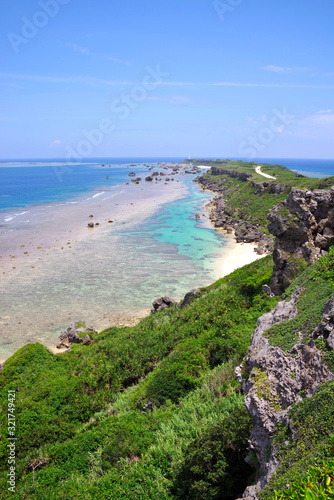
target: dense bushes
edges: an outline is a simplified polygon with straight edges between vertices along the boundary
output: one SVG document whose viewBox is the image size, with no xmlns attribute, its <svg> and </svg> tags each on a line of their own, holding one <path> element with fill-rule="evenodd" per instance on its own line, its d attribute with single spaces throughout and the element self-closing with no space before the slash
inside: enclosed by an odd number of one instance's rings
<svg viewBox="0 0 334 500">
<path fill-rule="evenodd" d="M 244 408 L 238 408 L 228 417 L 214 425 L 208 427 L 204 433 L 190 444 L 184 454 L 184 462 L 175 480 L 172 490 L 175 498 L 201 500 L 211 500 L 223 498 L 227 500 L 235 499 L 237 493 L 241 495 L 247 484 L 247 479 L 252 472 L 251 468 L 246 464 L 245 459 L 247 453 L 248 439 L 252 422 Z"/>
<path fill-rule="evenodd" d="M 19 447 L 17 456 L 18 466 L 17 498 L 114 498 L 172 498 L 171 490 L 179 481 L 181 469 L 204 437 L 208 452 L 218 446 L 221 454 L 226 453 L 226 470 L 233 465 L 228 443 L 216 439 L 227 418 L 238 423 L 240 435 L 244 433 L 245 420 L 234 418 L 242 406 L 242 399 L 234 375 L 234 366 L 244 355 L 259 315 L 271 309 L 278 299 L 261 295 L 261 287 L 271 279 L 272 257 L 267 257 L 233 273 L 201 291 L 201 296 L 182 310 L 177 307 L 149 316 L 133 328 L 112 328 L 99 334 L 90 346 L 74 345 L 72 352 L 55 356 L 39 344 L 29 345 L 19 351 L 8 361 L 0 374 L 2 435 L 6 436 L 6 421 L 7 389 L 17 389 L 16 419 Z M 3 491 L 6 491 L 7 439 L 2 439 L 0 453 Z M 29 463 L 40 455 L 48 461 L 35 472 L 35 484 L 32 488 L 32 470 Z M 222 469 L 216 464 L 216 475 L 206 487 L 208 499 L 215 488 Z"/>
<path fill-rule="evenodd" d="M 115 328 L 104 331 L 94 339 L 90 346 L 75 345 L 72 352 L 56 356 L 38 344 L 25 346 L 9 359 L 0 375 L 1 427 L 2 440 L 0 444 L 1 484 L 4 498 L 37 500 L 80 499 L 163 499 L 234 499 L 242 492 L 252 472 L 244 461 L 251 422 L 243 407 L 243 397 L 233 371 L 244 355 L 259 316 L 273 308 L 280 299 L 262 293 L 262 285 L 269 282 L 272 270 L 272 257 L 266 257 L 237 271 L 202 290 L 199 298 L 182 310 L 176 307 L 149 316 L 133 328 Z M 283 491 L 287 484 L 303 479 L 310 464 L 321 468 L 329 447 L 334 411 L 334 382 L 322 386 L 314 397 L 296 404 L 291 413 L 291 429 L 280 425 L 275 435 L 274 447 L 282 463 L 267 489 L 261 494 L 263 499 L 273 498 L 274 490 Z M 288 349 L 301 330 L 307 343 L 310 332 L 319 321 L 324 303 L 332 293 L 332 269 L 334 260 L 332 250 L 325 258 L 303 272 L 286 293 L 290 296 L 299 284 L 306 288 L 298 303 L 299 313 L 295 319 L 269 331 L 269 341 Z M 16 494 L 6 493 L 7 458 L 6 419 L 8 389 L 16 389 L 17 459 L 17 481 Z M 31 461 L 40 457 L 45 461 L 35 472 L 35 482 L 33 486 Z M 324 357 L 331 362 L 331 352 L 325 352 Z"/>
<path fill-rule="evenodd" d="M 286 485 L 301 481 L 305 483 L 307 476 L 307 471 L 311 465 L 321 467 L 323 460 L 328 457 L 328 452 L 333 453 L 332 443 L 334 412 L 334 382 L 330 382 L 321 386 L 312 398 L 307 398 L 294 405 L 290 413 L 290 427 L 280 425 L 275 433 L 274 442 L 276 454 L 280 461 L 280 465 L 269 484 L 260 495 L 261 500 L 268 500 L 274 498 L 274 491 L 285 491 Z"/>
</svg>

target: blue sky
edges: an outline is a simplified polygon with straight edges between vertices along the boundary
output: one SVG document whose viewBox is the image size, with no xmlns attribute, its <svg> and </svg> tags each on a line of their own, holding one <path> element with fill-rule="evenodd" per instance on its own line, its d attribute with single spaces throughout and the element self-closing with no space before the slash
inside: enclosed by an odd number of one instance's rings
<svg viewBox="0 0 334 500">
<path fill-rule="evenodd" d="M 0 158 L 135 156 L 226 157 L 334 158 L 333 145 L 334 129 L 333 0 L 279 0 L 125 0 L 2 0 L 2 13 L 0 21 L 0 110 Z"/>
</svg>

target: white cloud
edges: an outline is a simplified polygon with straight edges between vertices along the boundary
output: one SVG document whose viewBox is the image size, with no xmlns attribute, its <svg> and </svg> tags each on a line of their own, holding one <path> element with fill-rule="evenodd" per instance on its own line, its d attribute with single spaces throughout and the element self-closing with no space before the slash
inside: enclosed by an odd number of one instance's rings
<svg viewBox="0 0 334 500">
<path fill-rule="evenodd" d="M 262 68 L 262 69 L 269 72 L 276 73 L 299 72 L 302 71 L 306 71 L 309 69 L 305 67 L 292 67 L 282 66 L 272 65 L 268 65 Z"/>
<path fill-rule="evenodd" d="M 308 140 L 312 143 L 319 140 L 323 142 L 326 141 L 332 144 L 332 138 L 334 134 L 334 111 L 329 109 L 327 110 L 321 110 L 309 115 L 302 117 L 296 121 L 290 134 L 291 136 Z"/>
<path fill-rule="evenodd" d="M 116 81 L 84 76 L 73 76 L 65 77 L 59 76 L 39 75 L 19 74 L 0 72 L 0 79 L 5 79 L 17 81 L 30 81 L 48 83 L 77 83 L 83 85 L 95 85 L 118 86 L 129 86 L 142 85 L 143 81 Z M 334 89 L 334 85 L 320 84 L 299 84 L 269 83 L 233 82 L 194 82 L 172 81 L 163 81 L 161 82 L 156 82 L 156 86 L 169 86 L 173 87 L 177 86 L 192 87 L 221 87 L 260 88 L 293 88 L 297 89 L 301 88 L 310 89 Z M 6 82 L 2 82 L 2 84 L 6 84 Z"/>
<path fill-rule="evenodd" d="M 262 68 L 266 71 L 277 73 L 280 73 L 285 71 L 285 69 L 286 68 L 273 65 L 269 65 Z"/>
<path fill-rule="evenodd" d="M 88 48 L 80 46 L 76 44 L 71 44 L 72 49 L 74 52 L 83 54 L 87 55 L 91 55 L 91 53 Z"/>
<path fill-rule="evenodd" d="M 130 65 L 130 62 L 122 59 L 111 56 L 103 55 L 105 54 L 100 54 L 93 52 L 87 48 L 74 43 L 73 45 L 73 43 L 69 45 L 75 53 L 77 53 L 106 60 L 109 61 L 128 66 Z"/>
<path fill-rule="evenodd" d="M 106 59 L 110 61 L 114 62 L 128 66 L 130 65 L 130 62 L 128 61 L 123 60 L 113 57 L 107 56 Z"/>
</svg>

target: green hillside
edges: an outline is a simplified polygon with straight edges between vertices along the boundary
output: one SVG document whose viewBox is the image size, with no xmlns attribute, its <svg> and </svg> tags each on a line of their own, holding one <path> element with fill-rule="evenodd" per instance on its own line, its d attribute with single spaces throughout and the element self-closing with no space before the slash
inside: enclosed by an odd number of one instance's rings
<svg viewBox="0 0 334 500">
<path fill-rule="evenodd" d="M 0 498 L 17 500 L 102 499 L 147 500 L 152 499 L 233 500 L 241 496 L 246 486 L 256 481 L 261 474 L 255 455 L 245 462 L 252 421 L 243 406 L 243 395 L 233 372 L 245 355 L 258 319 L 263 314 L 272 310 L 283 297 L 269 297 L 261 288 L 270 282 L 273 266 L 272 256 L 267 256 L 234 272 L 205 288 L 183 310 L 177 305 L 158 313 L 152 313 L 134 327 L 112 328 L 94 335 L 91 345 L 73 344 L 71 352 L 55 355 L 39 344 L 28 344 L 8 359 L 0 373 L 1 428 L 0 455 Z M 320 387 L 315 395 L 294 405 L 291 411 L 291 427 L 280 425 L 275 432 L 274 441 L 281 464 L 269 484 L 260 494 L 262 500 L 285 498 L 332 498 L 333 464 L 334 381 Z M 304 290 L 297 303 L 299 313 L 295 318 L 274 326 L 265 333 L 271 344 L 289 351 L 299 337 L 307 344 L 313 330 L 320 322 L 324 304 L 333 294 L 334 272 L 334 247 L 329 253 L 297 276 L 285 293 L 287 300 L 301 284 Z M 230 200 L 243 200 L 243 205 L 255 217 L 262 217 L 262 205 L 254 209 L 256 195 L 248 195 L 252 184 L 224 175 L 211 177 L 228 185 Z M 15 492 L 8 491 L 9 450 L 8 415 L 15 415 Z M 334 355 L 322 341 L 318 346 L 325 363 L 334 371 Z M 306 179 L 299 182 L 331 185 L 334 178 L 320 181 Z M 275 166 L 266 172 L 287 175 L 284 168 Z"/>
<path fill-rule="evenodd" d="M 259 225 L 265 230 L 267 226 L 266 219 L 268 212 L 272 207 L 285 199 L 293 186 L 302 189 L 328 189 L 334 185 L 334 177 L 330 177 L 322 179 L 305 177 L 300 175 L 295 175 L 292 171 L 281 165 L 257 164 L 259 163 L 224 160 L 218 161 L 210 160 L 191 160 L 195 166 L 204 165 L 215 168 L 216 175 L 211 175 L 211 171 L 204 173 L 202 185 L 218 193 L 222 193 L 227 203 L 229 212 L 236 219 Z M 261 171 L 276 178 L 276 180 L 266 178 L 256 173 L 254 168 L 258 165 L 261 165 Z M 237 172 L 249 176 L 245 181 L 227 174 Z M 282 191 L 274 192 L 273 185 L 282 184 Z"/>
</svg>

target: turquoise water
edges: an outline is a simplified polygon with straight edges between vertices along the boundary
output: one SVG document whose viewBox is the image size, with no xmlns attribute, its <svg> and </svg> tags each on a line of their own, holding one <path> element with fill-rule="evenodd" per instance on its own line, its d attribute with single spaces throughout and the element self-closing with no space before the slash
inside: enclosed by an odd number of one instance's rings
<svg viewBox="0 0 334 500">
<path fill-rule="evenodd" d="M 155 241 L 170 245 L 175 245 L 179 254 L 183 255 L 192 260 L 193 265 L 206 272 L 212 277 L 217 277 L 216 263 L 217 259 L 221 258 L 221 249 L 227 241 L 227 238 L 217 231 L 213 230 L 211 224 L 205 222 L 203 216 L 205 211 L 204 207 L 212 197 L 212 195 L 200 191 L 197 185 L 187 180 L 188 191 L 187 196 L 183 199 L 166 205 L 152 218 L 147 219 L 145 223 L 139 228 L 130 232 L 122 231 L 117 233 L 134 240 L 140 238 L 148 240 L 153 238 Z M 196 213 L 200 215 L 201 219 L 197 220 L 195 217 Z"/>
<path fill-rule="evenodd" d="M 3 274 L 0 283 L 0 360 L 6 359 L 25 343 L 38 341 L 50 347 L 55 347 L 60 331 L 72 321 L 82 320 L 100 330 L 150 309 L 155 298 L 166 295 L 178 300 L 192 288 L 208 285 L 220 277 L 218 263 L 231 240 L 211 227 L 207 218 L 203 217 L 204 206 L 212 196 L 203 192 L 192 182 L 194 175 L 181 176 L 162 189 L 167 190 L 182 185 L 186 186 L 179 191 L 178 199 L 160 206 L 148 216 L 123 225 L 121 221 L 112 225 L 102 222 L 102 226 L 75 243 L 73 235 L 65 234 L 72 242 L 62 250 L 58 247 L 64 243 L 50 244 L 52 232 L 62 227 L 59 216 L 68 218 L 73 211 L 72 207 L 88 216 L 93 198 L 99 200 L 95 207 L 110 216 L 116 201 L 120 204 L 139 203 L 143 187 L 150 189 L 147 182 L 143 186 L 123 185 L 130 180 L 127 173 L 133 171 L 138 175 L 148 172 L 143 166 L 129 167 L 125 164 L 102 167 L 98 164 L 81 165 L 66 182 L 49 186 L 45 179 L 55 183 L 53 165 L 6 167 L 18 175 L 20 189 L 11 200 L 20 195 L 25 177 L 20 177 L 23 168 L 31 172 L 30 187 L 24 194 L 21 205 L 16 201 L 0 213 L 1 266 L 6 258 L 12 267 Z M 17 249 L 9 249 L 14 260 L 3 251 L 11 237 L 18 239 Z M 18 261 L 21 244 L 29 255 L 22 257 L 21 268 Z M 32 240 L 36 258 L 32 263 Z M 37 169 L 45 174 L 35 177 Z M 57 168 L 64 169 L 66 165 L 58 163 Z M 131 190 L 133 199 L 125 198 Z M 42 241 L 47 231 L 47 244 Z M 195 218 L 196 214 L 202 215 L 200 221 Z M 57 214 L 52 218 L 53 211 Z"/>
<path fill-rule="evenodd" d="M 69 166 L 59 160 L 14 161 L 0 165 L 0 264 L 3 268 L 5 259 L 10 263 L 10 272 L 4 271 L 0 283 L 0 360 L 5 359 L 26 343 L 39 341 L 52 348 L 56 345 L 60 331 L 72 321 L 83 320 L 100 330 L 150 309 L 153 299 L 163 295 L 179 299 L 192 288 L 208 285 L 220 277 L 219 262 L 224 252 L 230 246 L 231 240 L 212 228 L 202 209 L 212 195 L 200 191 L 196 184 L 192 183 L 194 175 L 181 176 L 179 180 L 185 187 L 178 199 L 160 206 L 146 217 L 125 225 L 120 222 L 116 226 L 105 223 L 100 231 L 95 231 L 83 239 L 73 243 L 73 235 L 65 234 L 72 242 L 66 249 L 53 248 L 41 243 L 47 231 L 49 241 L 56 227 L 63 227 L 58 215 L 52 216 L 54 207 L 62 207 L 54 212 L 66 218 L 71 206 L 88 217 L 91 204 L 95 199 L 95 209 L 106 206 L 106 216 L 111 216 L 115 202 L 129 204 L 128 193 L 129 172 L 133 171 L 142 178 L 148 172 L 143 163 L 154 165 L 159 162 L 182 160 L 173 158 L 117 159 L 104 158 Z M 333 160 L 258 159 L 259 162 L 281 164 L 309 175 L 324 176 L 334 175 L 334 164 Z M 23 243 L 30 256 L 23 256 L 22 267 L 18 267 L 18 252 Z M 133 190 L 133 205 L 140 201 L 143 185 Z M 34 237 L 37 241 L 33 248 L 37 259 L 31 267 L 31 248 L 28 244 Z M 9 240 L 14 237 L 19 248 L 4 252 Z M 197 213 L 201 219 L 194 218 Z M 162 170 L 156 165 L 155 170 Z"/>
</svg>

